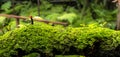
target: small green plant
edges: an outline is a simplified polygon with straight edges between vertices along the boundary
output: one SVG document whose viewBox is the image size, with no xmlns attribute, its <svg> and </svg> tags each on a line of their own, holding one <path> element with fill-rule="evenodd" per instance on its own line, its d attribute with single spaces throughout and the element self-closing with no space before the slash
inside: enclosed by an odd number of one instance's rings
<svg viewBox="0 0 120 57">
<path fill-rule="evenodd" d="M 8 12 L 11 6 L 11 1 L 9 1 L 5 3 L 1 6 L 1 9 L 7 12 L 7 10 Z"/>
<path fill-rule="evenodd" d="M 57 18 L 59 19 L 57 20 L 64 21 L 68 21 L 71 25 L 76 18 L 77 20 L 77 15 L 74 13 L 66 13 L 61 16 Z"/>
</svg>

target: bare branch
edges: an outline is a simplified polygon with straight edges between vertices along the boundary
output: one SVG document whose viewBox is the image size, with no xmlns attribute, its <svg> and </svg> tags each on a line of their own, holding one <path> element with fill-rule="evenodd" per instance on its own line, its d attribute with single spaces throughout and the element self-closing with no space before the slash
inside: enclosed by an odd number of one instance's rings
<svg viewBox="0 0 120 57">
<path fill-rule="evenodd" d="M 69 23 L 59 22 L 54 22 L 42 19 L 38 18 L 33 18 L 34 21 L 36 21 L 48 23 L 57 24 L 67 26 L 68 24 Z M 31 20 L 29 19 L 30 17 L 21 16 L 11 15 L 4 14 L 0 14 L 0 16 L 3 16 L 9 18 L 21 19 L 26 20 Z"/>
</svg>

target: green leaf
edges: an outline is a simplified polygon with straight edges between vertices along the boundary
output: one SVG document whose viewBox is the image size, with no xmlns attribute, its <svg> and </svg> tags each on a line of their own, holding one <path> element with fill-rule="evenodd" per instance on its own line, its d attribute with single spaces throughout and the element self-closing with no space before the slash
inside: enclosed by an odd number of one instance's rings
<svg viewBox="0 0 120 57">
<path fill-rule="evenodd" d="M 2 11 L 3 10 L 8 11 L 10 9 L 11 5 L 11 1 L 9 1 L 5 3 L 1 6 Z"/>
</svg>

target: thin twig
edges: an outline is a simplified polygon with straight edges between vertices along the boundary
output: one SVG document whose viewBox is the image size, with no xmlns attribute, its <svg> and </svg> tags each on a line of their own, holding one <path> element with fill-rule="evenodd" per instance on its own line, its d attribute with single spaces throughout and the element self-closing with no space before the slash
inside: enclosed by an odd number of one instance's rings
<svg viewBox="0 0 120 57">
<path fill-rule="evenodd" d="M 59 22 L 55 22 L 42 19 L 42 20 L 39 18 L 33 18 L 34 21 L 44 22 L 45 23 L 49 23 L 61 25 L 67 26 L 68 24 L 69 23 Z M 29 17 L 21 16 L 13 15 L 1 14 L 0 15 L 1 16 L 3 16 L 9 18 L 14 18 L 26 20 L 29 20 Z"/>
</svg>

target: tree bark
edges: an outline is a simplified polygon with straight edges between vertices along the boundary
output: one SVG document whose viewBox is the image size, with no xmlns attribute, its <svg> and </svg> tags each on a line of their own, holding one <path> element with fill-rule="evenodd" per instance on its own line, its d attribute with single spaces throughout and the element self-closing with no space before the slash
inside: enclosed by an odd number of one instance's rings
<svg viewBox="0 0 120 57">
<path fill-rule="evenodd" d="M 120 5 L 118 5 L 118 10 L 117 19 L 116 30 L 120 30 Z"/>
</svg>

